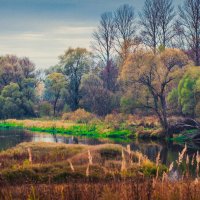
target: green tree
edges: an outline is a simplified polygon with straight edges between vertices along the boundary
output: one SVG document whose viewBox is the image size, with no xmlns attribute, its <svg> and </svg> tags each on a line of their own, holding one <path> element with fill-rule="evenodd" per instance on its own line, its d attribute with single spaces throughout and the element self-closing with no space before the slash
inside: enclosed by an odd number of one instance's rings
<svg viewBox="0 0 200 200">
<path fill-rule="evenodd" d="M 17 117 L 21 117 L 24 113 L 22 109 L 21 110 L 22 99 L 21 101 L 22 94 L 18 85 L 19 84 L 14 83 L 10 83 L 10 84 L 5 86 L 2 91 L 1 94 L 1 95 L 4 100 L 4 104 L 3 109 L 2 111 L 4 116 L 7 118 Z"/>
<path fill-rule="evenodd" d="M 78 48 L 74 49 L 69 48 L 65 53 L 64 55 L 60 56 L 60 63 L 62 67 L 62 71 L 69 83 L 69 88 L 68 86 L 69 94 L 69 103 L 72 110 L 76 110 L 78 108 L 80 99 L 80 88 L 81 80 L 83 75 L 89 72 L 91 62 L 90 57 L 91 59 L 91 55 L 86 49 L 82 48 Z"/>
<path fill-rule="evenodd" d="M 178 101 L 179 97 L 178 90 L 177 88 L 173 88 L 171 92 L 170 91 L 167 97 L 167 101 L 169 106 L 168 107 L 170 111 L 171 114 L 176 114 L 180 113 L 180 106 Z"/>
<path fill-rule="evenodd" d="M 54 73 L 48 75 L 46 79 L 45 80 L 45 99 L 49 100 L 52 103 L 53 107 L 53 113 L 55 117 L 57 110 L 57 106 L 58 102 L 62 96 L 62 93 L 66 86 L 66 82 L 65 78 L 63 74 L 54 72 Z"/>
<path fill-rule="evenodd" d="M 195 110 L 198 103 L 199 101 L 200 103 L 200 72 L 199 68 L 195 67 L 190 67 L 186 72 L 182 79 L 180 81 L 178 87 L 178 98 L 181 109 L 183 114 L 186 115 L 194 117 L 195 115 Z"/>
<path fill-rule="evenodd" d="M 36 77 L 35 65 L 27 58 L 19 58 L 15 56 L 11 55 L 0 57 L 0 95 L 4 98 L 5 102 L 3 110 L 5 110 L 3 118 L 8 117 L 16 116 L 20 117 L 25 116 L 35 116 L 34 111 L 34 106 L 36 99 L 35 94 L 35 90 L 38 81 Z"/>
</svg>

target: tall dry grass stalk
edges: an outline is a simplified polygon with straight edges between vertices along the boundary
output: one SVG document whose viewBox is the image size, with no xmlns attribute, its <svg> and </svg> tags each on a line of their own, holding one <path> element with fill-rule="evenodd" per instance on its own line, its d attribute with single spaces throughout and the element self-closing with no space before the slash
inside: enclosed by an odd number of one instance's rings
<svg viewBox="0 0 200 200">
<path fill-rule="evenodd" d="M 196 170 L 197 178 L 199 178 L 199 168 L 200 160 L 199 151 L 197 151 L 196 158 L 196 164 L 197 162 Z"/>
<path fill-rule="evenodd" d="M 168 176 L 166 172 L 163 172 L 162 179 L 162 183 L 166 180 L 168 180 Z"/>
<path fill-rule="evenodd" d="M 28 148 L 29 161 L 32 165 L 32 155 L 31 148 Z"/>
<path fill-rule="evenodd" d="M 131 166 L 133 163 L 132 158 L 131 149 L 130 145 L 127 145 L 127 151 L 129 155 L 130 162 Z"/>
<path fill-rule="evenodd" d="M 138 155 L 138 165 L 141 166 L 141 162 L 142 156 L 140 152 Z"/>
<path fill-rule="evenodd" d="M 88 155 L 89 165 L 93 165 L 93 160 L 89 149 L 88 151 Z"/>
<path fill-rule="evenodd" d="M 189 165 L 189 156 L 187 154 L 186 159 L 186 164 Z"/>
<path fill-rule="evenodd" d="M 160 150 L 156 158 L 156 167 L 158 167 L 160 162 L 160 155 L 161 153 Z"/>
<path fill-rule="evenodd" d="M 122 157 L 121 168 L 121 172 L 125 172 L 127 170 L 126 165 L 126 161 L 124 151 L 122 147 Z"/>
<path fill-rule="evenodd" d="M 90 166 L 89 163 L 86 169 L 86 177 L 89 177 L 89 168 Z"/>
<path fill-rule="evenodd" d="M 183 161 L 184 156 L 187 150 L 187 146 L 185 143 L 185 146 L 181 153 L 179 153 L 179 156 L 177 162 L 179 168 L 180 165 Z"/>
<path fill-rule="evenodd" d="M 156 172 L 156 181 L 158 179 L 159 175 L 159 167 L 158 165 Z"/>
<path fill-rule="evenodd" d="M 191 165 L 194 166 L 195 156 L 195 154 L 193 154 L 191 162 Z"/>
<path fill-rule="evenodd" d="M 127 151 L 130 157 L 131 153 L 131 149 L 130 145 L 127 145 Z"/>
<path fill-rule="evenodd" d="M 160 157 L 160 152 L 161 154 L 160 150 L 156 158 L 156 165 L 157 169 L 156 174 L 156 180 L 157 180 L 159 175 L 159 171 Z"/>
<path fill-rule="evenodd" d="M 73 173 L 74 171 L 75 173 L 75 170 L 71 161 L 69 161 L 70 167 Z"/>
<path fill-rule="evenodd" d="M 172 162 L 169 167 L 168 172 L 171 172 L 174 166 L 174 162 Z"/>
</svg>

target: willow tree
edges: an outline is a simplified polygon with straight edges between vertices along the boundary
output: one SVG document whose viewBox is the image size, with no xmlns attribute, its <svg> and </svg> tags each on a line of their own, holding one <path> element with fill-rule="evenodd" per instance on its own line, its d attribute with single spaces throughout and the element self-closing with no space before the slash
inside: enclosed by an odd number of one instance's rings
<svg viewBox="0 0 200 200">
<path fill-rule="evenodd" d="M 144 52 L 140 51 L 131 56 L 126 62 L 123 68 L 121 75 L 122 79 L 126 80 L 127 79 L 132 80 L 134 84 L 139 84 L 148 90 L 151 96 L 152 102 L 148 105 L 143 105 L 153 110 L 158 117 L 163 128 L 166 132 L 166 134 L 171 134 L 168 132 L 169 128 L 167 108 L 167 103 L 166 99 L 169 87 L 173 84 L 177 78 L 178 74 L 184 70 L 180 70 L 189 63 L 189 59 L 182 51 L 175 49 L 167 49 L 160 53 L 155 55 L 151 52 Z"/>
</svg>

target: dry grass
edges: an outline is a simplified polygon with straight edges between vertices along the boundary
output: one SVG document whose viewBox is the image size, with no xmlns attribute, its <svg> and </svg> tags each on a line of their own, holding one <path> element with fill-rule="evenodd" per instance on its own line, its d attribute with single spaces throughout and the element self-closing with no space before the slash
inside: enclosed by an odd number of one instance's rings
<svg viewBox="0 0 200 200">
<path fill-rule="evenodd" d="M 194 155 L 194 161 L 187 158 L 187 145 L 179 155 L 179 159 L 171 165 L 168 170 L 162 170 L 162 165 L 160 165 L 160 154 L 157 155 L 156 163 L 153 163 L 141 153 L 131 151 L 129 146 L 123 149 L 120 145 L 108 144 L 94 146 L 84 145 L 73 145 L 45 143 L 23 143 L 12 149 L 0 153 L 0 199 L 5 200 L 17 199 L 44 200 L 42 199 L 67 200 L 127 200 L 131 199 L 136 200 L 200 200 L 200 182 L 198 178 L 198 173 L 196 179 L 189 178 L 189 176 L 185 176 L 179 180 L 172 180 L 169 175 L 171 170 L 175 169 L 175 165 L 180 166 L 186 159 L 186 164 L 193 163 L 199 163 L 199 153 Z M 197 165 L 197 171 L 199 170 Z"/>
<path fill-rule="evenodd" d="M 32 185 L 13 186 L 9 187 L 5 186 L 0 188 L 0 200 L 9 200 L 13 199 L 18 200 L 24 199 L 39 200 L 47 199 L 45 200 L 112 200 L 175 200 L 200 200 L 200 183 L 196 181 L 186 180 L 188 181 L 181 181 L 173 182 L 167 181 L 163 182 L 159 180 L 155 182 L 151 179 L 144 178 L 136 178 L 127 180 L 103 181 L 96 182 L 91 180 L 87 180 L 80 182 L 73 182 L 64 184 L 56 185 L 52 184 Z"/>
<path fill-rule="evenodd" d="M 75 145 L 44 143 L 22 143 L 16 147 L 0 153 L 0 185 L 9 184 L 36 183 L 46 183 L 50 181 L 52 183 L 60 183 L 73 180 L 81 180 L 86 177 L 91 177 L 98 180 L 101 179 L 114 178 L 119 176 L 135 177 L 139 171 L 141 176 L 148 176 L 155 175 L 156 171 L 156 165 L 140 153 L 138 152 L 131 152 L 126 149 L 121 147 L 120 145 L 108 144 L 94 146 L 82 145 Z M 122 171 L 122 166 L 123 164 L 126 168 Z M 159 171 L 166 170 L 166 167 Z"/>
<path fill-rule="evenodd" d="M 18 125 L 23 125 L 23 127 L 28 128 L 36 127 L 39 128 L 53 128 L 51 127 L 58 128 L 62 128 L 66 129 L 75 125 L 76 125 L 76 123 L 63 121 L 61 120 L 47 120 L 43 121 L 39 120 L 19 120 L 13 119 L 9 119 L 5 121 L 11 123 Z"/>
</svg>

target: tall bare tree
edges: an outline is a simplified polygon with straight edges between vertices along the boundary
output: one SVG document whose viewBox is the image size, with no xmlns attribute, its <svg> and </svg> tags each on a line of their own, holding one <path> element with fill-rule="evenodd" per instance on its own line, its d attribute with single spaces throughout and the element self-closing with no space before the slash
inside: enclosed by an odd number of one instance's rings
<svg viewBox="0 0 200 200">
<path fill-rule="evenodd" d="M 94 42 L 92 43 L 92 47 L 95 51 L 99 58 L 107 64 L 110 61 L 112 53 L 114 47 L 114 43 L 115 29 L 114 20 L 113 16 L 111 12 L 107 12 L 103 14 L 102 13 L 100 23 L 97 30 L 93 33 Z"/>
<path fill-rule="evenodd" d="M 129 51 L 132 45 L 133 40 L 135 35 L 135 19 L 134 8 L 131 6 L 127 4 L 125 4 L 121 6 L 114 12 L 114 19 L 116 30 L 115 38 L 117 45 L 118 49 L 117 50 L 120 56 L 124 60 L 126 59 Z"/>
<path fill-rule="evenodd" d="M 172 3 L 172 0 L 157 0 L 157 3 L 159 15 L 159 34 L 160 46 L 161 44 L 164 48 L 170 44 L 174 35 L 173 28 L 173 20 L 175 16 L 174 7 Z"/>
<path fill-rule="evenodd" d="M 187 42 L 189 49 L 191 49 L 193 51 L 195 59 L 195 63 L 198 67 L 200 64 L 200 57 L 199 59 L 200 53 L 200 0 L 185 0 L 182 6 L 179 6 L 180 20 L 180 22 L 184 28 L 185 32 L 185 38 Z"/>
<path fill-rule="evenodd" d="M 156 51 L 158 43 L 158 37 L 160 21 L 159 16 L 159 9 L 158 0 L 145 0 L 145 4 L 144 5 L 143 10 L 140 14 L 139 12 L 140 20 L 140 24 L 142 25 L 142 29 L 141 34 L 143 42 L 148 46 L 153 49 L 153 52 L 156 53 Z"/>
<path fill-rule="evenodd" d="M 187 41 L 185 39 L 185 31 L 183 26 L 179 19 L 175 20 L 175 21 L 173 25 L 173 29 L 174 37 L 172 39 L 172 47 L 175 48 L 182 49 L 180 50 L 186 51 L 187 44 L 186 46 Z"/>
</svg>

